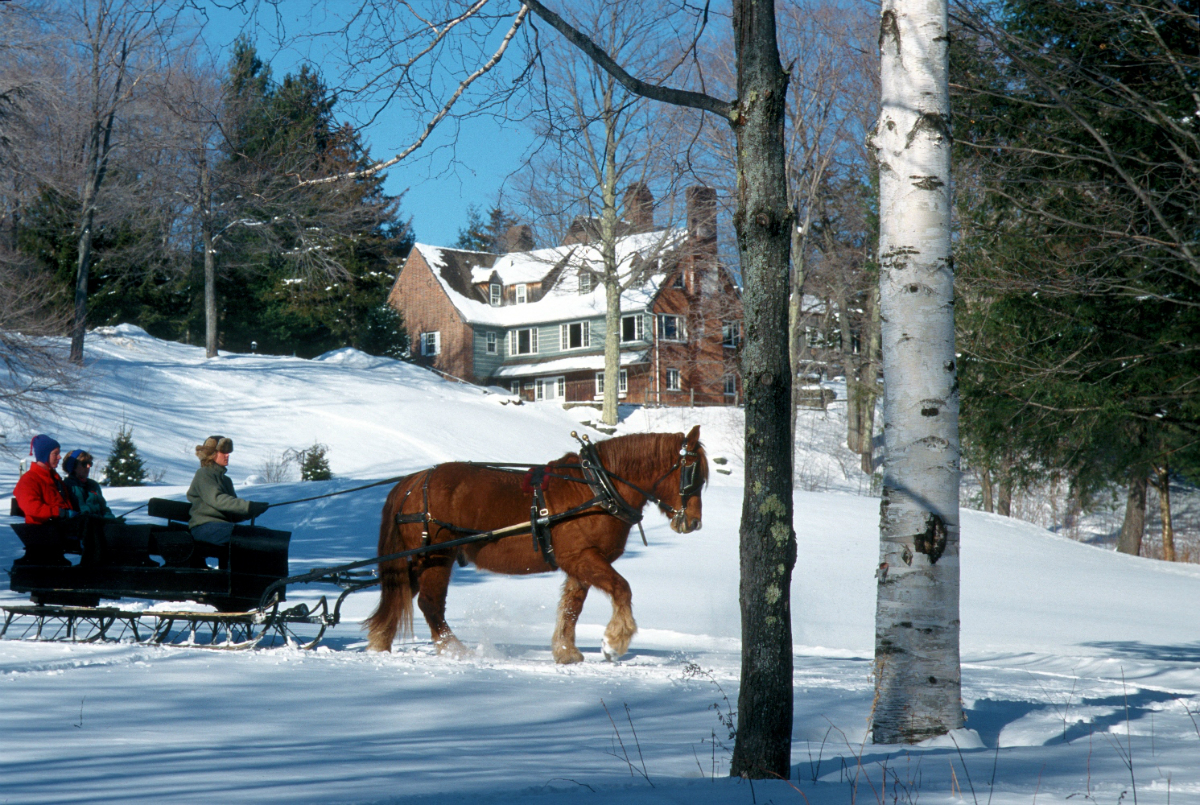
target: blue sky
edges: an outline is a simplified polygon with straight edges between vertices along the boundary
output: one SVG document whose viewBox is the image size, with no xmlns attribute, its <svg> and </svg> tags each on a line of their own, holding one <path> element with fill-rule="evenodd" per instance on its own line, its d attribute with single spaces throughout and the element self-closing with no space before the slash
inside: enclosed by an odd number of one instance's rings
<svg viewBox="0 0 1200 805">
<path fill-rule="evenodd" d="M 489 117 L 454 121 L 446 120 L 419 151 L 387 171 L 385 187 L 390 194 L 403 194 L 402 215 L 411 217 L 418 241 L 439 245 L 451 245 L 467 219 L 467 205 L 476 204 L 485 210 L 495 203 L 509 176 L 520 167 L 523 154 L 533 141 L 528 127 L 518 123 L 499 123 Z M 221 9 L 212 5 L 201 4 L 208 19 L 203 36 L 221 64 L 227 63 L 229 47 L 237 36 L 244 32 L 254 40 L 261 58 L 270 64 L 276 81 L 306 61 L 318 67 L 330 85 L 337 88 L 333 69 L 326 69 L 321 53 L 313 42 L 297 43 L 293 31 L 281 31 L 273 8 L 260 9 L 256 15 L 248 15 L 241 9 Z M 386 160 L 409 145 L 413 122 L 406 109 L 394 103 L 361 129 L 374 159 Z M 358 118 L 374 114 L 378 107 L 344 108 L 339 109 L 339 119 L 358 125 Z M 321 6 L 295 3 L 305 9 L 302 15 L 320 13 Z M 284 24 L 299 30 L 303 24 L 287 19 Z M 279 5 L 286 14 L 287 1 Z"/>
</svg>

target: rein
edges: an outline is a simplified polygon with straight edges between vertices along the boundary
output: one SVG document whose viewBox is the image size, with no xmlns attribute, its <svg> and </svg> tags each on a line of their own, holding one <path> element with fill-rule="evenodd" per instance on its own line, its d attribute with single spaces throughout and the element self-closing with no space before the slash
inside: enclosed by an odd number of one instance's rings
<svg viewBox="0 0 1200 805">
<path fill-rule="evenodd" d="M 422 545 L 425 550 L 430 547 L 429 525 L 467 536 L 470 541 L 496 539 L 528 531 L 532 534 L 534 547 L 552 567 L 557 568 L 549 531 L 553 525 L 599 507 L 599 513 L 608 514 L 629 525 L 637 525 L 644 545 L 648 545 L 642 525 L 642 507 L 635 507 L 625 500 L 613 482 L 622 483 L 638 492 L 648 501 L 652 501 L 667 513 L 673 523 L 684 517 L 688 501 L 699 492 L 702 481 L 698 474 L 700 452 L 689 449 L 685 439 L 679 451 L 679 458 L 647 490 L 605 468 L 594 444 L 585 435 L 581 438 L 573 431 L 573 435 L 580 443 L 580 463 L 543 465 L 511 462 L 459 462 L 475 467 L 510 473 L 526 472 L 523 485 L 531 495 L 531 509 L 529 522 L 490 531 L 478 531 L 461 527 L 432 516 L 429 511 L 428 492 L 433 469 L 426 470 L 422 485 L 423 511 L 406 514 L 398 510 L 394 517 L 395 524 L 423 524 Z M 544 491 L 550 478 L 587 484 L 594 494 L 592 498 L 567 510 L 551 514 L 545 504 Z M 654 490 L 676 470 L 680 470 L 680 505 L 677 509 L 666 504 Z M 551 470 L 580 470 L 583 479 Z"/>
</svg>

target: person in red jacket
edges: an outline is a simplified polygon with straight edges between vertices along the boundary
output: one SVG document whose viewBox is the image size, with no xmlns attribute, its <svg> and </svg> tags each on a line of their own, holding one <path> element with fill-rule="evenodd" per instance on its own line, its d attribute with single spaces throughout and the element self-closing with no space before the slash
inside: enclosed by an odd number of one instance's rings
<svg viewBox="0 0 1200 805">
<path fill-rule="evenodd" d="M 27 524 L 42 524 L 56 519 L 70 517 L 77 513 L 66 492 L 64 484 L 56 471 L 61 452 L 59 443 L 47 435 L 39 434 L 31 441 L 31 453 L 36 461 L 19 480 L 14 491 L 14 496 L 24 515 Z"/>
</svg>

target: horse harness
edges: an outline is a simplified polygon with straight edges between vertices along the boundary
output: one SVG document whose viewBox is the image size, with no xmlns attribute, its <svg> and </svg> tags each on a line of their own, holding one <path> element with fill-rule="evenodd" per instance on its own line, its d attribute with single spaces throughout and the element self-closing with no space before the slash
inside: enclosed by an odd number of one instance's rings
<svg viewBox="0 0 1200 805">
<path fill-rule="evenodd" d="M 534 548 L 552 568 L 557 569 L 551 537 L 552 526 L 597 508 L 629 525 L 637 525 L 644 544 L 648 545 L 641 524 L 642 512 L 623 498 L 613 482 L 618 481 L 634 489 L 669 513 L 672 524 L 683 517 L 690 498 L 698 494 L 703 483 L 699 470 L 699 452 L 689 448 L 685 439 L 679 452 L 680 458 L 646 490 L 613 473 L 604 467 L 594 444 L 584 436 L 581 440 L 580 465 L 543 465 L 473 462 L 466 463 L 505 472 L 523 472 L 522 489 L 531 495 L 530 520 L 525 525 L 531 533 Z M 429 512 L 429 483 L 435 467 L 425 471 L 422 486 L 423 505 L 420 512 L 407 514 L 399 513 L 413 489 L 407 491 L 394 519 L 396 524 L 422 523 L 422 548 L 430 548 L 430 524 L 475 538 L 481 541 L 510 535 L 507 531 L 518 526 L 487 531 L 474 531 L 436 518 Z M 587 484 L 594 495 L 591 499 L 565 511 L 551 514 L 545 500 L 545 492 L 551 478 Z M 677 509 L 667 505 L 653 490 L 676 469 L 680 470 L 680 505 Z M 582 479 L 551 470 L 581 470 Z"/>
</svg>

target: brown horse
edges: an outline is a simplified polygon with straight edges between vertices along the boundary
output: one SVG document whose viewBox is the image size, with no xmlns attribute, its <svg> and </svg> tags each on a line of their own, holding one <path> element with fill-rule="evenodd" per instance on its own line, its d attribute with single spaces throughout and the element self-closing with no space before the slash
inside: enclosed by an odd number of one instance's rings
<svg viewBox="0 0 1200 805">
<path fill-rule="evenodd" d="M 637 627 L 632 615 L 630 585 L 611 565 L 624 551 L 630 531 L 648 500 L 654 500 L 678 534 L 701 528 L 701 488 L 707 480 L 708 468 L 697 425 L 687 434 L 634 434 L 605 440 L 570 453 L 544 467 L 544 510 L 551 517 L 568 515 L 550 526 L 551 559 L 566 573 L 552 643 L 553 658 L 560 663 L 580 662 L 583 658 L 575 644 L 575 626 L 590 587 L 596 586 L 610 597 L 614 613 L 604 633 L 603 656 L 612 661 L 624 654 Z M 446 463 L 405 478 L 391 491 L 383 508 L 378 555 L 382 556 L 416 548 L 427 538 L 429 545 L 529 522 L 534 491 L 527 473 L 467 463 Z M 465 650 L 445 621 L 445 600 L 456 554 L 485 570 L 508 574 L 533 574 L 555 570 L 526 528 L 513 535 L 380 563 L 381 602 L 367 622 L 370 649 L 388 652 L 400 626 L 406 636 L 412 634 L 414 594 L 428 624 L 437 650 L 461 655 Z M 602 497 L 606 483 L 616 499 L 585 505 Z M 590 458 L 593 469 L 588 485 L 582 461 Z"/>
</svg>

